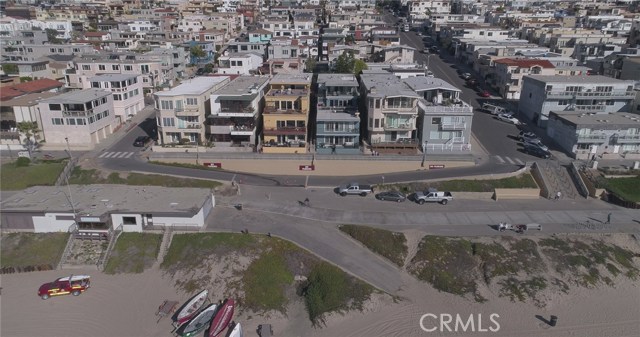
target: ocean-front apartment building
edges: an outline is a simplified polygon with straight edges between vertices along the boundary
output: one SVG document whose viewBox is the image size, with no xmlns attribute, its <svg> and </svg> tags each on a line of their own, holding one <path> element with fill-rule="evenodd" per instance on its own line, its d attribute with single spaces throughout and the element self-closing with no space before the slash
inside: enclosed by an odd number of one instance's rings
<svg viewBox="0 0 640 337">
<path fill-rule="evenodd" d="M 115 115 L 113 111 L 113 97 L 111 91 L 95 88 L 70 92 L 42 100 L 38 104 L 42 125 L 40 126 L 47 145 L 59 145 L 64 146 L 68 145 L 72 148 L 80 148 L 91 149 L 112 134 L 117 124 Z"/>
<path fill-rule="evenodd" d="M 309 122 L 310 94 L 312 78 L 310 74 L 275 74 L 270 82 L 265 98 L 265 107 L 263 113 L 263 129 L 262 150 L 266 153 L 305 153 L 307 149 L 307 130 Z"/>
<path fill-rule="evenodd" d="M 360 152 L 360 123 L 358 82 L 354 74 L 318 74 L 316 130 L 315 140 L 316 152 L 320 154 L 352 154 Z"/>
<path fill-rule="evenodd" d="M 144 108 L 144 99 L 142 83 L 142 76 L 133 74 L 105 74 L 89 78 L 89 81 L 84 83 L 85 88 L 95 88 L 107 90 L 113 92 L 113 97 L 114 113 L 118 123 L 125 122 L 135 115 Z"/>
<path fill-rule="evenodd" d="M 533 75 L 524 77 L 522 92 L 519 103 L 519 110 L 540 127 L 546 127 L 549 114 L 552 111 L 560 113 L 570 111 L 604 114 L 615 112 L 630 112 L 635 98 L 634 81 L 628 80 L 620 80 L 598 75 L 594 76 L 555 76 Z"/>
<path fill-rule="evenodd" d="M 365 100 L 367 129 L 368 131 L 367 142 L 373 146 L 382 147 L 389 145 L 389 147 L 396 143 L 416 143 L 417 135 L 416 121 L 418 116 L 418 101 L 421 97 L 402 80 L 391 74 L 362 74 L 361 79 L 361 95 Z"/>
<path fill-rule="evenodd" d="M 264 106 L 264 96 L 269 79 L 268 77 L 252 76 L 239 76 L 223 87 L 214 92 L 211 96 L 211 113 L 207 118 L 207 125 L 209 129 L 209 140 L 215 144 L 216 150 L 227 147 L 251 147 L 257 144 L 262 125 L 261 112 Z"/>
<path fill-rule="evenodd" d="M 158 128 L 158 141 L 160 145 L 177 144 L 200 144 L 207 138 L 204 123 L 211 110 L 210 98 L 212 94 L 230 81 L 229 77 L 225 76 L 217 77 L 198 77 L 184 81 L 179 85 L 169 90 L 154 93 L 155 100 L 156 116 Z"/>
</svg>

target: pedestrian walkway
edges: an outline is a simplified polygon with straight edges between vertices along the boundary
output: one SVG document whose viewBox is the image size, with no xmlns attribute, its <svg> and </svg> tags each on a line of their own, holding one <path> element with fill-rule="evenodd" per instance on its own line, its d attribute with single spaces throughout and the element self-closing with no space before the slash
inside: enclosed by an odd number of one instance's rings
<svg viewBox="0 0 640 337">
<path fill-rule="evenodd" d="M 104 152 L 97 157 L 99 158 L 129 158 L 135 154 L 135 152 Z"/>
<path fill-rule="evenodd" d="M 504 156 L 494 155 L 495 156 L 491 156 L 500 164 L 520 165 L 525 165 L 524 161 L 518 158 L 513 158 L 508 156 Z"/>
</svg>

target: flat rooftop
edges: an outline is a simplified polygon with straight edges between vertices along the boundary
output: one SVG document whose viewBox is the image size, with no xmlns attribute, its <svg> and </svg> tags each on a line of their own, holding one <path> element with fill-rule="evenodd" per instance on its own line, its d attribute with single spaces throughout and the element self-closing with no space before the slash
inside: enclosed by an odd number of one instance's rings
<svg viewBox="0 0 640 337">
<path fill-rule="evenodd" d="M 461 91 L 461 90 L 449 83 L 439 78 L 427 77 L 422 76 L 418 77 L 411 77 L 404 79 L 404 82 L 415 91 L 419 91 L 437 89 L 444 89 L 452 91 Z"/>
<path fill-rule="evenodd" d="M 318 74 L 317 80 L 318 84 L 324 83 L 327 86 L 342 86 L 357 87 L 358 85 L 355 75 L 351 74 L 339 74 Z"/>
<path fill-rule="evenodd" d="M 311 74 L 277 74 L 271 79 L 270 84 L 284 84 L 282 85 L 291 84 L 306 84 L 311 85 Z"/>
<path fill-rule="evenodd" d="M 34 93 L 21 96 L 11 99 L 2 103 L 2 105 L 7 106 L 32 106 L 38 104 L 39 101 L 60 95 L 60 93 L 48 92 L 42 92 L 40 93 Z"/>
<path fill-rule="evenodd" d="M 200 95 L 209 90 L 216 85 L 228 79 L 228 76 L 204 76 L 191 79 L 184 80 L 181 84 L 171 89 L 166 91 L 161 91 L 154 94 L 161 97 L 164 96 L 191 95 Z"/>
<path fill-rule="evenodd" d="M 361 75 L 361 81 L 369 91 L 368 96 L 373 97 L 414 97 L 419 98 L 419 96 L 405 83 L 393 74 L 387 73 L 389 74 L 373 74 Z"/>
<path fill-rule="evenodd" d="M 77 91 L 73 91 L 52 97 L 44 100 L 49 103 L 70 104 L 83 104 L 90 101 L 103 97 L 111 95 L 111 91 L 107 91 L 103 89 L 93 88 Z"/>
<path fill-rule="evenodd" d="M 567 121 L 577 126 L 583 126 L 598 127 L 601 129 L 617 129 L 621 127 L 628 128 L 640 128 L 640 115 L 629 113 L 623 113 L 601 114 L 585 112 L 552 112 L 560 118 Z"/>
<path fill-rule="evenodd" d="M 116 212 L 129 213 L 185 213 L 194 214 L 198 212 L 206 199 L 211 193 L 210 189 L 198 188 L 172 188 L 152 186 L 102 185 L 70 185 L 71 193 L 77 215 L 99 216 L 104 214 Z M 67 197 L 68 190 L 66 186 L 36 186 L 17 193 L 1 202 L 1 211 L 61 212 L 74 212 Z"/>
<path fill-rule="evenodd" d="M 567 76 L 541 75 L 530 75 L 529 78 L 542 82 L 549 83 L 583 83 L 606 84 L 623 84 L 626 82 L 634 82 L 630 81 L 622 80 L 600 75 Z"/>
</svg>

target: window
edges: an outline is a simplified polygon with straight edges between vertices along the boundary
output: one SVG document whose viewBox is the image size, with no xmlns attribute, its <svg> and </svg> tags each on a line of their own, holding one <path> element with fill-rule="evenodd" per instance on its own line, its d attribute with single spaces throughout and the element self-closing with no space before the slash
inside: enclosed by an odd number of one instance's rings
<svg viewBox="0 0 640 337">
<path fill-rule="evenodd" d="M 63 118 L 52 118 L 52 124 L 55 125 L 64 125 Z"/>
<path fill-rule="evenodd" d="M 86 119 L 82 118 L 77 118 L 76 121 L 77 125 L 86 125 Z"/>
<path fill-rule="evenodd" d="M 173 127 L 175 126 L 175 122 L 174 118 L 167 117 L 163 117 L 163 126 L 168 127 Z"/>
<path fill-rule="evenodd" d="M 91 70 L 91 66 L 89 65 L 82 65 L 82 70 L 89 71 Z"/>
<path fill-rule="evenodd" d="M 100 83 L 98 82 L 91 82 L 91 87 L 94 88 L 100 88 Z"/>
<path fill-rule="evenodd" d="M 122 220 L 122 224 L 125 225 L 137 225 L 136 218 L 137 217 L 124 217 L 123 215 Z"/>
<path fill-rule="evenodd" d="M 381 100 L 380 99 L 376 99 L 375 102 L 375 108 L 378 109 L 380 108 L 380 104 Z"/>
<path fill-rule="evenodd" d="M 52 111 L 59 111 L 63 110 L 61 108 L 61 104 L 49 104 L 49 110 Z"/>
<path fill-rule="evenodd" d="M 119 70 L 119 65 L 112 65 L 112 70 L 117 71 Z"/>
<path fill-rule="evenodd" d="M 161 109 L 166 110 L 174 109 L 173 108 L 173 101 L 162 100 L 161 103 Z"/>
<path fill-rule="evenodd" d="M 569 101 L 567 100 L 560 100 L 558 103 L 558 105 L 568 105 L 569 103 Z"/>
<path fill-rule="evenodd" d="M 127 71 L 132 71 L 133 69 L 131 68 L 134 68 L 130 65 L 124 65 L 124 70 Z"/>
<path fill-rule="evenodd" d="M 237 61 L 237 66 L 242 66 L 243 65 L 242 61 Z"/>
<path fill-rule="evenodd" d="M 186 101 L 186 105 L 196 105 L 198 104 L 197 99 L 198 98 L 187 98 Z"/>
<path fill-rule="evenodd" d="M 76 125 L 76 119 L 74 118 L 67 118 L 67 123 L 65 124 L 70 125 Z"/>
<path fill-rule="evenodd" d="M 606 105 L 611 106 L 613 106 L 614 105 L 614 101 L 612 100 L 607 100 L 606 103 Z"/>
<path fill-rule="evenodd" d="M 380 124 L 380 119 L 375 119 L 374 122 L 374 126 L 375 128 L 379 128 Z"/>
<path fill-rule="evenodd" d="M 282 50 L 282 54 L 285 55 L 289 55 L 289 51 L 287 50 Z"/>
<path fill-rule="evenodd" d="M 113 94 L 113 97 L 114 101 L 121 101 L 122 99 L 120 94 Z"/>
<path fill-rule="evenodd" d="M 98 69 L 102 71 L 105 71 L 106 70 L 106 66 L 101 64 L 102 65 L 98 65 Z"/>
<path fill-rule="evenodd" d="M 434 117 L 432 119 L 432 123 L 430 124 L 434 125 L 438 125 L 441 124 L 441 117 Z"/>
</svg>

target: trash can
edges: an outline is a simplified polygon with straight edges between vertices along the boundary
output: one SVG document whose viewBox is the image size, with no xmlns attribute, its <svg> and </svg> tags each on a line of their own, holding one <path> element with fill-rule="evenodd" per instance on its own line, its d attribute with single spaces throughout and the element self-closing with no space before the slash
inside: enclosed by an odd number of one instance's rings
<svg viewBox="0 0 640 337">
<path fill-rule="evenodd" d="M 555 327 L 557 323 L 557 318 L 558 320 L 557 316 L 553 315 L 552 314 L 549 322 L 549 324 L 551 327 Z"/>
</svg>

